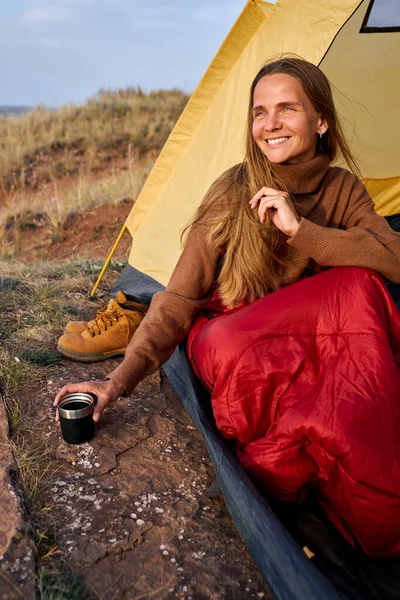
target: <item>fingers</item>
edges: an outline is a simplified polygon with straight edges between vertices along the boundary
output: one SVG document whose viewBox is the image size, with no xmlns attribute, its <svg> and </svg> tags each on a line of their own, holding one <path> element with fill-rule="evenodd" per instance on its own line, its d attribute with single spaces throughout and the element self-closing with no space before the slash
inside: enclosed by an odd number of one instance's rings
<svg viewBox="0 0 400 600">
<path fill-rule="evenodd" d="M 85 383 L 81 384 L 77 383 L 75 384 L 69 384 L 64 386 L 57 394 L 53 403 L 54 408 L 55 406 L 56 408 L 61 398 L 70 393 L 75 392 L 87 392 L 88 390 Z M 56 411 L 55 420 L 58 425 L 60 421 L 59 413 L 57 409 Z"/>
<path fill-rule="evenodd" d="M 290 235 L 298 225 L 299 219 L 288 193 L 283 191 L 277 190 L 265 186 L 254 195 L 249 204 L 251 209 L 257 209 L 259 219 L 262 224 L 267 223 L 267 217 L 269 217 L 276 227 L 288 235 Z"/>
<path fill-rule="evenodd" d="M 109 401 L 99 397 L 98 401 L 95 407 L 93 414 L 93 419 L 96 423 L 100 418 L 104 409 L 108 403 Z"/>
<path fill-rule="evenodd" d="M 287 193 L 282 191 L 267 187 L 264 187 L 255 194 L 249 203 L 251 208 L 254 209 L 260 201 L 262 199 L 265 197 L 276 197 L 284 199 L 287 201 L 289 197 Z"/>
<path fill-rule="evenodd" d="M 91 393 L 96 395 L 97 399 L 97 403 L 94 409 L 93 416 L 93 421 L 98 421 L 107 404 L 118 397 L 121 393 L 122 387 L 114 382 L 110 381 L 105 382 L 97 381 L 91 382 L 84 382 L 66 385 L 58 392 L 53 403 L 53 406 L 57 406 L 61 398 L 70 393 L 76 392 Z M 56 414 L 56 422 L 59 422 L 59 415 L 57 409 Z"/>
<path fill-rule="evenodd" d="M 266 222 L 267 214 L 273 219 L 274 214 L 279 210 L 286 210 L 289 208 L 288 205 L 284 204 L 279 197 L 275 197 L 269 198 L 264 197 L 260 202 L 258 208 L 258 213 L 261 224 Z"/>
<path fill-rule="evenodd" d="M 86 392 L 91 391 L 87 388 L 90 387 L 90 382 L 85 382 L 81 383 L 78 383 L 65 385 L 57 394 L 53 403 L 53 406 L 57 406 L 58 403 L 60 399 L 69 393 L 76 392 Z"/>
</svg>

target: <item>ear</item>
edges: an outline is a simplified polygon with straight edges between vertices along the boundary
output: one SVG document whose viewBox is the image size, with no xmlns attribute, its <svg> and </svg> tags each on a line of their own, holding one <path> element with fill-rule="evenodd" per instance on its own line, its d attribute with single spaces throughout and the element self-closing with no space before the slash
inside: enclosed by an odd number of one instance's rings
<svg viewBox="0 0 400 600">
<path fill-rule="evenodd" d="M 317 127 L 317 131 L 318 135 L 324 134 L 328 129 L 329 128 L 326 119 L 321 115 L 319 115 L 318 118 Z"/>
</svg>

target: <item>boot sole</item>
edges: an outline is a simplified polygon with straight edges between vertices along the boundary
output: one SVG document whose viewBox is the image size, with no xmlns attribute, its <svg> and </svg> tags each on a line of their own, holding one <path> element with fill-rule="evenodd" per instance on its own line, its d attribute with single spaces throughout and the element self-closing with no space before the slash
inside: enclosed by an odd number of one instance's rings
<svg viewBox="0 0 400 600">
<path fill-rule="evenodd" d="M 79 352 L 63 347 L 58 344 L 57 347 L 58 350 L 61 354 L 70 359 L 82 362 L 98 362 L 103 361 L 116 356 L 124 355 L 127 348 L 123 348 L 106 353 L 89 353 Z"/>
</svg>

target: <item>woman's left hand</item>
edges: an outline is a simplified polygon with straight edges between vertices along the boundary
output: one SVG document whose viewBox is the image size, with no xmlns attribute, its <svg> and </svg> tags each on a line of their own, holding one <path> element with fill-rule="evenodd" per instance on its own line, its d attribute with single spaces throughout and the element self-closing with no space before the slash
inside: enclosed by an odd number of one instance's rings
<svg viewBox="0 0 400 600">
<path fill-rule="evenodd" d="M 289 194 L 286 192 L 267 187 L 263 187 L 254 196 L 249 203 L 252 210 L 258 206 L 258 214 L 261 223 L 266 223 L 267 214 L 276 227 L 291 238 L 297 232 L 300 223 L 300 219 L 294 207 Z"/>
</svg>

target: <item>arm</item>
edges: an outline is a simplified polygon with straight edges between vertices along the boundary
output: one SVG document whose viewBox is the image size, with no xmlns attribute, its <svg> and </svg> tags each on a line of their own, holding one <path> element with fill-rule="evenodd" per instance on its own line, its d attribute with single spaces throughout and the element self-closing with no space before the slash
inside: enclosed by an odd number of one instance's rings
<svg viewBox="0 0 400 600">
<path fill-rule="evenodd" d="M 177 346 L 186 336 L 198 311 L 205 307 L 211 296 L 210 292 L 218 260 L 222 250 L 218 248 L 211 248 L 206 242 L 207 228 L 203 225 L 196 225 L 189 234 L 186 244 L 166 290 L 154 295 L 150 308 L 128 346 L 124 361 L 106 377 L 119 383 L 128 396 L 144 377 L 156 371 L 158 367 L 168 360 Z"/>
<path fill-rule="evenodd" d="M 359 266 L 368 267 L 375 270 L 388 279 L 396 283 L 400 283 L 400 234 L 393 231 L 384 218 L 380 216 L 375 212 L 373 203 L 364 185 L 356 179 L 351 190 L 349 201 L 342 220 L 342 229 L 323 227 L 302 217 L 298 231 L 287 241 L 290 245 L 306 254 L 322 266 L 332 267 L 337 266 Z"/>
<path fill-rule="evenodd" d="M 93 393 L 99 398 L 93 415 L 93 420 L 98 421 L 105 407 L 121 395 L 130 395 L 137 384 L 146 376 L 156 371 L 159 366 L 169 359 L 178 344 L 186 337 L 196 313 L 208 303 L 211 296 L 211 289 L 218 260 L 222 250 L 218 248 L 210 248 L 206 242 L 207 228 L 202 225 L 196 225 L 189 234 L 186 245 L 165 291 L 154 295 L 150 308 L 134 335 L 127 348 L 124 361 L 113 371 L 107 375 L 108 381 L 93 381 L 66 385 L 58 393 L 53 404 L 55 407 L 65 394 L 78 391 Z M 59 422 L 58 410 L 55 421 Z"/>
</svg>

